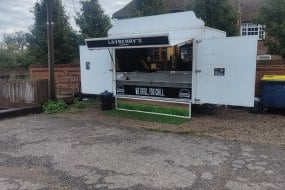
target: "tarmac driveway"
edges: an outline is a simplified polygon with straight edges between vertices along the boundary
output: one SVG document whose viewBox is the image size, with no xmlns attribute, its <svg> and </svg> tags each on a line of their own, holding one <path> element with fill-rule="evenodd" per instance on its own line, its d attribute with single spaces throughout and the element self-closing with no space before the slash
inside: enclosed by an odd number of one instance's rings
<svg viewBox="0 0 285 190">
<path fill-rule="evenodd" d="M 103 123 L 62 118 L 41 114 L 4 120 L 0 120 L 0 189 L 44 189 L 157 189 L 251 189 L 285 189 L 285 148 L 271 145 L 260 145 L 218 140 L 206 137 L 183 136 L 172 134 L 166 134 L 150 132 L 138 129 L 126 128 L 107 125 Z"/>
</svg>

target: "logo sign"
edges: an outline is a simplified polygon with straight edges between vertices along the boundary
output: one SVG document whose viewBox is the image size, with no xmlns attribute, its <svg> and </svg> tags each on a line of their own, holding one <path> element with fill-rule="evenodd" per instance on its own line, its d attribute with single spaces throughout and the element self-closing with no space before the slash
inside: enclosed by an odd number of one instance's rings
<svg viewBox="0 0 285 190">
<path fill-rule="evenodd" d="M 152 96 L 161 97 L 165 97 L 164 90 L 165 89 L 159 88 L 154 88 L 148 87 L 150 88 L 144 87 L 136 87 L 135 90 L 135 94 L 141 96 Z"/>
<path fill-rule="evenodd" d="M 139 39 L 123 39 L 115 40 L 117 39 L 113 40 L 108 40 L 108 45 L 112 46 L 113 45 L 122 46 L 126 46 L 139 45 L 143 43 L 142 39 L 138 38 Z"/>
<path fill-rule="evenodd" d="M 142 96 L 157 97 L 169 98 L 182 99 L 191 99 L 191 89 L 189 88 L 184 88 L 184 89 L 172 87 L 162 87 L 156 86 L 158 87 L 148 86 L 139 86 L 125 85 L 117 84 L 117 94 L 126 95 Z"/>
<path fill-rule="evenodd" d="M 125 90 L 123 85 L 118 85 L 117 88 L 117 94 L 124 95 L 125 94 Z"/>
<path fill-rule="evenodd" d="M 165 35 L 161 36 L 144 37 L 138 38 L 125 38 L 109 39 L 107 38 L 103 39 L 97 38 L 99 39 L 94 39 L 86 40 L 86 44 L 88 48 L 109 48 L 107 49 L 114 48 L 131 47 L 150 46 L 165 45 L 169 45 L 169 40 L 168 35 Z"/>
<path fill-rule="evenodd" d="M 179 98 L 185 98 L 190 99 L 191 98 L 191 94 L 190 90 L 186 89 L 181 89 L 179 92 Z"/>
</svg>

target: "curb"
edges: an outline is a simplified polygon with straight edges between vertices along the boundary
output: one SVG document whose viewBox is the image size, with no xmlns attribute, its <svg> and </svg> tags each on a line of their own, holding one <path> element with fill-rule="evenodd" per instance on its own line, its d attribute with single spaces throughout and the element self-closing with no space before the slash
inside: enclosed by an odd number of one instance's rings
<svg viewBox="0 0 285 190">
<path fill-rule="evenodd" d="M 17 108 L 9 108 L 2 110 L 0 110 L 0 119 L 3 119 L 17 117 L 26 115 L 31 114 L 39 114 L 43 112 L 43 110 L 41 106 L 36 106 L 38 107 L 33 107 Z"/>
</svg>

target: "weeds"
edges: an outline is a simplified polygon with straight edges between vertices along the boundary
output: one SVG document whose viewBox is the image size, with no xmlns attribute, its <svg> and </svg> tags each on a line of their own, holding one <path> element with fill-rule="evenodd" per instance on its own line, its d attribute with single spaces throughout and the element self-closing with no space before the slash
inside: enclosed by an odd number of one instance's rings
<svg viewBox="0 0 285 190">
<path fill-rule="evenodd" d="M 95 100 L 89 100 L 81 101 L 75 100 L 74 103 L 69 106 L 67 106 L 63 100 L 58 100 L 52 101 L 54 100 L 48 100 L 43 106 L 44 113 L 51 114 L 62 113 L 66 111 L 67 111 L 70 113 L 78 113 L 83 109 L 95 108 L 98 104 L 99 103 Z"/>
<path fill-rule="evenodd" d="M 63 100 L 48 100 L 43 106 L 44 113 L 51 114 L 56 113 L 60 113 L 64 112 L 67 108 L 67 106 Z"/>
</svg>

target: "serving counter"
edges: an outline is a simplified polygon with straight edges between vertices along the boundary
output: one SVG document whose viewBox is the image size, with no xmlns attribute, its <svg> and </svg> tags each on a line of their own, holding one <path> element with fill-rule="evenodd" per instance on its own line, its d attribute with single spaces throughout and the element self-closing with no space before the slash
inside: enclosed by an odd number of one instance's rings
<svg viewBox="0 0 285 190">
<path fill-rule="evenodd" d="M 156 72 L 117 72 L 116 81 L 117 81 L 117 85 L 123 85 L 140 86 L 161 87 L 182 88 L 191 88 L 192 86 L 192 76 L 191 71 L 158 71 Z"/>
</svg>

